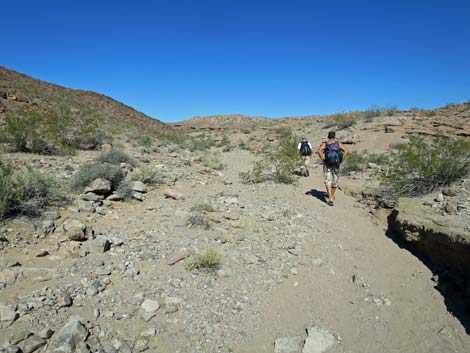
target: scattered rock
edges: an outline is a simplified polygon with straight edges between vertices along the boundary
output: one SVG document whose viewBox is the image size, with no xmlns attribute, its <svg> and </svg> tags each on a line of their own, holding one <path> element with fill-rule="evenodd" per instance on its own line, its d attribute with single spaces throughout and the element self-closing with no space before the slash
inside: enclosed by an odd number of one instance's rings
<svg viewBox="0 0 470 353">
<path fill-rule="evenodd" d="M 53 353 L 69 353 L 78 352 L 77 347 L 79 347 L 82 342 L 83 344 L 88 336 L 88 329 L 82 324 L 78 318 L 72 318 L 52 339 L 48 348 L 48 352 Z"/>
<path fill-rule="evenodd" d="M 110 193 L 111 191 L 111 182 L 107 180 L 100 178 L 98 178 L 91 182 L 89 186 L 85 188 L 84 193 L 92 193 L 100 195 L 106 195 Z"/>
<path fill-rule="evenodd" d="M 32 335 L 18 345 L 20 346 L 19 347 L 23 353 L 31 353 L 35 351 L 46 344 L 46 342 L 44 339 L 40 337 L 35 335 Z"/>
<path fill-rule="evenodd" d="M 172 189 L 168 189 L 164 191 L 164 195 L 166 198 L 170 198 L 176 200 L 180 200 L 184 199 L 184 196 L 180 193 Z"/>
<path fill-rule="evenodd" d="M 38 254 L 37 252 L 36 257 L 44 257 L 50 255 L 50 253 L 46 250 L 42 249 L 44 250 L 41 250 Z"/>
<path fill-rule="evenodd" d="M 38 336 L 44 339 L 50 339 L 54 333 L 54 331 L 52 329 L 48 328 L 44 328 L 44 329 L 39 332 L 38 331 Z"/>
<path fill-rule="evenodd" d="M 54 221 L 60 219 L 60 213 L 57 211 L 46 211 L 48 212 L 43 212 L 42 216 L 42 220 L 43 219 L 47 221 Z"/>
<path fill-rule="evenodd" d="M 146 312 L 153 312 L 157 311 L 160 307 L 160 305 L 157 300 L 145 299 L 143 303 L 141 304 L 141 308 Z"/>
<path fill-rule="evenodd" d="M 296 336 L 292 337 L 286 337 L 278 339 L 274 342 L 274 352 L 277 353 L 301 353 L 304 342 L 304 338 L 300 336 Z"/>
<path fill-rule="evenodd" d="M 98 195 L 94 193 L 90 192 L 88 192 L 88 193 L 80 195 L 80 199 L 87 201 L 97 202 L 98 201 L 103 200 L 103 196 L 102 195 Z"/>
<path fill-rule="evenodd" d="M 0 329 L 3 329 L 9 327 L 19 316 L 18 312 L 16 311 L 16 307 L 13 306 L 0 304 Z"/>
<path fill-rule="evenodd" d="M 131 183 L 131 187 L 132 191 L 134 191 L 140 193 L 146 193 L 147 191 L 146 185 L 142 182 L 140 181 L 135 181 Z"/>
<path fill-rule="evenodd" d="M 73 203 L 76 207 L 79 213 L 80 212 L 88 212 L 92 213 L 95 212 L 94 202 L 92 201 L 88 201 L 81 199 L 76 199 Z"/>
<path fill-rule="evenodd" d="M 139 192 L 135 192 L 134 190 L 131 195 L 133 199 L 140 201 L 144 201 L 144 194 Z"/>
<path fill-rule="evenodd" d="M 434 200 L 437 202 L 443 202 L 444 200 L 444 195 L 441 193 L 439 193 Z"/>
<path fill-rule="evenodd" d="M 118 193 L 114 193 L 112 194 L 105 199 L 108 201 L 123 201 L 124 199 L 123 195 L 122 195 Z"/>
<path fill-rule="evenodd" d="M 326 330 L 320 328 L 313 326 L 307 329 L 307 338 L 305 341 L 305 343 L 301 353 L 321 353 L 326 352 L 330 348 L 334 346 L 336 342 L 336 340 L 333 335 Z"/>
<path fill-rule="evenodd" d="M 101 236 L 96 237 L 98 238 L 93 239 L 88 242 L 90 252 L 95 253 L 103 253 L 109 250 L 110 250 L 111 244 L 109 240 Z"/>
</svg>

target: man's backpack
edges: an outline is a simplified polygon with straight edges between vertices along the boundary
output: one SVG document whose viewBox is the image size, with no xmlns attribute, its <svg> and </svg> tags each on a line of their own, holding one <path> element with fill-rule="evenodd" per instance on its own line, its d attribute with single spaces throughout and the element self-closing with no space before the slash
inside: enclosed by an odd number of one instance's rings
<svg viewBox="0 0 470 353">
<path fill-rule="evenodd" d="M 326 149 L 324 150 L 325 160 L 326 164 L 330 166 L 338 166 L 342 162 L 343 156 L 342 150 L 340 148 L 338 140 L 334 143 L 330 144 L 326 143 Z"/>
<path fill-rule="evenodd" d="M 309 141 L 302 141 L 301 143 L 300 152 L 302 156 L 310 156 L 312 153 L 311 147 L 310 146 L 308 142 Z"/>
</svg>

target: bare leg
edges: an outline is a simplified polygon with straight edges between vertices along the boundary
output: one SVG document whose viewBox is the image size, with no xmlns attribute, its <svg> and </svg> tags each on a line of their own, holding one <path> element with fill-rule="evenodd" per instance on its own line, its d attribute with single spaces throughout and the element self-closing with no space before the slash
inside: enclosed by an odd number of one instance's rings
<svg viewBox="0 0 470 353">
<path fill-rule="evenodd" d="M 330 196 L 331 194 L 330 198 L 330 201 L 333 201 L 334 200 L 334 196 L 336 189 L 336 187 L 331 187 L 331 191 Z"/>
<path fill-rule="evenodd" d="M 326 185 L 326 189 L 327 193 L 328 201 L 331 201 L 332 199 L 332 195 L 333 193 L 331 185 Z"/>
</svg>

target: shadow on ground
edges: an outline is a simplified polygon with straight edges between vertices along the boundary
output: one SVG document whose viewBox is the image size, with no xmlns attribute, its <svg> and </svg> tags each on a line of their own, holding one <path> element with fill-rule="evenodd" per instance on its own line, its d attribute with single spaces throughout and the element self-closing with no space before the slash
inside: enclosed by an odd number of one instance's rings
<svg viewBox="0 0 470 353">
<path fill-rule="evenodd" d="M 465 329 L 466 333 L 470 335 L 470 276 L 462 272 L 435 263 L 429 257 L 425 255 L 415 246 L 404 240 L 402 236 L 395 231 L 395 222 L 396 214 L 392 213 L 388 218 L 388 229 L 385 235 L 392 240 L 401 248 L 410 252 L 426 265 L 430 269 L 434 275 L 432 279 L 436 284 L 435 288 L 440 292 L 444 299 L 448 311 L 458 319 Z"/>
<path fill-rule="evenodd" d="M 323 202 L 326 203 L 326 200 L 327 196 L 326 192 L 315 189 L 312 189 L 308 191 L 304 194 L 314 197 Z"/>
</svg>

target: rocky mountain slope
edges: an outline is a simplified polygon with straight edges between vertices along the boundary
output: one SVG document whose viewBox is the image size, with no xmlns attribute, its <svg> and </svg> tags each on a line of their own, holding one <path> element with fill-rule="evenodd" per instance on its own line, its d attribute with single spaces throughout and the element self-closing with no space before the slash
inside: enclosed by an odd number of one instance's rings
<svg viewBox="0 0 470 353">
<path fill-rule="evenodd" d="M 70 89 L 35 79 L 0 66 L 0 121 L 3 121 L 7 114 L 19 114 L 25 111 L 34 111 L 45 114 L 52 112 L 62 111 L 73 118 L 75 124 L 83 124 L 83 119 L 91 117 L 97 128 L 115 136 L 130 132 L 137 134 L 162 134 L 171 132 L 171 127 L 107 96 L 89 91 Z"/>
</svg>

